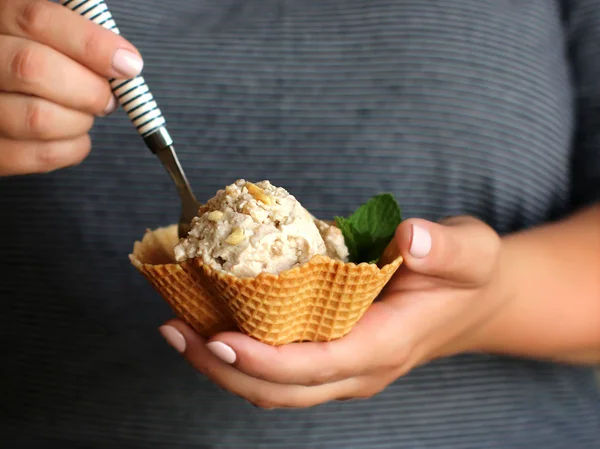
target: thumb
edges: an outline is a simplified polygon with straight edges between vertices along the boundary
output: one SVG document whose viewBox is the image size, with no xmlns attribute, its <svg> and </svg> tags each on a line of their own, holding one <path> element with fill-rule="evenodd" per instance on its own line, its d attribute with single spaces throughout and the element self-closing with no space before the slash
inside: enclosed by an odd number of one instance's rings
<svg viewBox="0 0 600 449">
<path fill-rule="evenodd" d="M 412 271 L 425 275 L 434 276 L 461 283 L 470 284 L 477 284 L 487 281 L 491 275 L 495 265 L 500 245 L 500 237 L 493 229 L 481 221 L 472 217 L 461 216 L 446 219 L 438 223 L 434 223 L 423 219 L 407 219 L 400 224 L 396 231 L 395 238 L 406 267 Z"/>
</svg>

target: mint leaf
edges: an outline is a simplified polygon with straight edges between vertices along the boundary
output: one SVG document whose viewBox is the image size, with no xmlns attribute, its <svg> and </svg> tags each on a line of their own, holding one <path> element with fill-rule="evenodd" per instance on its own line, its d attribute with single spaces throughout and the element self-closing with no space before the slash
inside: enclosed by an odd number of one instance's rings
<svg viewBox="0 0 600 449">
<path fill-rule="evenodd" d="M 354 237 L 355 233 L 354 227 L 350 221 L 342 217 L 337 217 L 336 215 L 335 220 L 336 226 L 341 230 L 344 237 L 345 242 L 349 252 L 349 259 L 352 261 L 358 258 L 358 247 Z"/>
<path fill-rule="evenodd" d="M 385 193 L 373 197 L 366 203 L 358 208 L 349 218 L 357 231 L 363 233 L 367 233 L 376 238 L 387 236 L 394 233 L 396 228 L 401 220 L 401 214 L 400 209 L 393 195 Z"/>
<path fill-rule="evenodd" d="M 375 196 L 361 206 L 349 218 L 335 217 L 336 224 L 342 232 L 349 251 L 349 258 L 351 262 L 359 263 L 363 262 L 376 263 L 379 258 L 393 237 L 396 229 L 401 221 L 401 210 L 393 195 L 385 193 Z"/>
</svg>

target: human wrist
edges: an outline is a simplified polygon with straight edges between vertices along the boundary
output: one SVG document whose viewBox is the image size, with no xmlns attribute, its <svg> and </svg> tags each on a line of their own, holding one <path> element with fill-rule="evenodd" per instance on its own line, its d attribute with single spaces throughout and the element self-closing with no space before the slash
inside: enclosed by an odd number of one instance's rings
<svg viewBox="0 0 600 449">
<path fill-rule="evenodd" d="M 501 238 L 500 250 L 499 250 L 492 280 L 485 290 L 483 300 L 494 304 L 492 312 L 486 316 L 466 339 L 464 352 L 478 352 L 491 353 L 502 352 L 504 336 L 510 331 L 511 326 L 509 316 L 518 295 L 516 289 L 518 283 L 514 278 L 514 273 L 518 273 L 526 267 L 520 267 L 519 257 L 515 254 L 515 242 L 512 234 Z"/>
</svg>

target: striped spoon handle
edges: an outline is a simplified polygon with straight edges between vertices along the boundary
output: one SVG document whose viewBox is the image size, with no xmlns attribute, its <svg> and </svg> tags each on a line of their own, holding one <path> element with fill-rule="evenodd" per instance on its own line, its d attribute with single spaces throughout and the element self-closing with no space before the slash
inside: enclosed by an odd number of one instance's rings
<svg viewBox="0 0 600 449">
<path fill-rule="evenodd" d="M 159 108 L 143 77 L 139 75 L 131 79 L 110 79 L 109 81 L 114 94 L 136 128 L 139 134 L 154 154 L 173 144 L 172 140 L 166 128 L 166 122 Z M 120 32 L 104 0 L 60 0 L 61 4 L 97 24 L 118 34 Z"/>
</svg>

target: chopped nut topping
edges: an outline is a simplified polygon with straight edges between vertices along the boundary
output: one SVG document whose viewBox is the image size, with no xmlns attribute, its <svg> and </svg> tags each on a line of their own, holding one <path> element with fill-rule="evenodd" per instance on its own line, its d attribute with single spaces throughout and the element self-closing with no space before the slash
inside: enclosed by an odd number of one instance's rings
<svg viewBox="0 0 600 449">
<path fill-rule="evenodd" d="M 279 256 L 282 254 L 283 248 L 283 242 L 280 240 L 276 240 L 273 244 L 270 249 L 271 254 L 274 256 Z"/>
<path fill-rule="evenodd" d="M 236 245 L 240 243 L 244 238 L 244 232 L 242 228 L 238 227 L 236 227 L 227 238 L 224 242 L 231 245 Z"/>
<path fill-rule="evenodd" d="M 210 212 L 207 217 L 209 221 L 217 222 L 218 221 L 222 218 L 224 214 L 222 211 L 218 210 L 213 210 L 215 211 Z"/>
<path fill-rule="evenodd" d="M 246 182 L 245 186 L 250 194 L 254 196 L 255 199 L 262 202 L 267 205 L 273 204 L 273 198 L 265 193 L 263 189 L 250 182 Z"/>
</svg>

